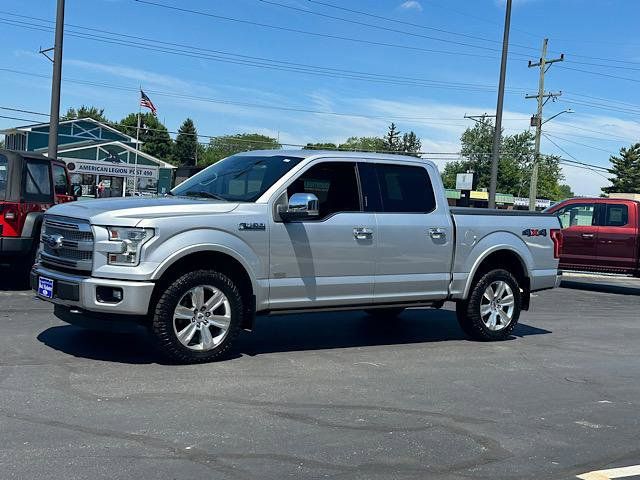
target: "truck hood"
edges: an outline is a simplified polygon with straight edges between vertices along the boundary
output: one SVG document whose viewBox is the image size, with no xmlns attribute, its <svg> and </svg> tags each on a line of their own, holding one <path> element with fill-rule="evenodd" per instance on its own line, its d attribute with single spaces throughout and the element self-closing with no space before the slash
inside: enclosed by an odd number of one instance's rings
<svg viewBox="0 0 640 480">
<path fill-rule="evenodd" d="M 156 218 L 179 217 L 194 215 L 207 215 L 231 212 L 237 207 L 238 203 L 209 199 L 174 196 L 164 197 L 138 197 L 114 198 L 83 200 L 57 205 L 47 211 L 46 215 L 56 215 L 87 220 L 92 224 L 97 225 L 132 226 L 143 220 Z"/>
</svg>

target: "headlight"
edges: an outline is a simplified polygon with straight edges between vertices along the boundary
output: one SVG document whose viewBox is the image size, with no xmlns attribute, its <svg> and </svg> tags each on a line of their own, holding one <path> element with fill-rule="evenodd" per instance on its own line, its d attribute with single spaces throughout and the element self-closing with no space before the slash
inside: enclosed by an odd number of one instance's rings
<svg viewBox="0 0 640 480">
<path fill-rule="evenodd" d="M 107 227 L 109 240 L 110 242 L 114 242 L 115 250 L 108 253 L 108 264 L 113 265 L 120 265 L 135 266 L 139 264 L 140 258 L 140 252 L 143 245 L 154 236 L 154 230 L 149 228 L 111 227 Z"/>
</svg>

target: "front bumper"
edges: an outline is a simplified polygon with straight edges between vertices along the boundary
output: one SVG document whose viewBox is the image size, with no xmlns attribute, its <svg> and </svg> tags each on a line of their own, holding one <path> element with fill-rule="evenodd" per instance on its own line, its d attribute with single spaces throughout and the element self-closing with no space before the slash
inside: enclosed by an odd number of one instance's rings
<svg viewBox="0 0 640 480">
<path fill-rule="evenodd" d="M 65 273 L 45 268 L 38 264 L 31 270 L 30 279 L 31 288 L 35 291 L 38 298 L 58 305 L 91 312 L 108 313 L 115 315 L 147 315 L 151 298 L 155 284 L 151 282 L 144 282 L 117 280 L 83 276 Z M 121 288 L 123 293 L 122 300 L 116 303 L 108 303 L 98 300 L 97 287 Z M 38 294 L 38 280 L 41 276 L 54 280 L 53 298 L 49 299 Z"/>
</svg>

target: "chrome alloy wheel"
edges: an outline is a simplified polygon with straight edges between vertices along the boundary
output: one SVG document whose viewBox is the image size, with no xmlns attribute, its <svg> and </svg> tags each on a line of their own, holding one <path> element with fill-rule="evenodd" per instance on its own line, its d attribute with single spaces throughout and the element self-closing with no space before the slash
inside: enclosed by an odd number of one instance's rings
<svg viewBox="0 0 640 480">
<path fill-rule="evenodd" d="M 512 289 L 509 284 L 504 281 L 499 280 L 491 283 L 486 289 L 481 299 L 480 306 L 480 315 L 485 326 L 492 331 L 500 331 L 509 325 L 512 321 L 515 308 L 515 301 Z"/>
<path fill-rule="evenodd" d="M 231 308 L 229 300 L 222 291 L 210 285 L 201 285 L 192 288 L 183 295 L 175 308 L 173 316 L 173 323 L 174 331 L 179 341 L 185 346 L 192 350 L 207 351 L 213 349 L 223 341 L 230 329 L 231 315 Z"/>
</svg>

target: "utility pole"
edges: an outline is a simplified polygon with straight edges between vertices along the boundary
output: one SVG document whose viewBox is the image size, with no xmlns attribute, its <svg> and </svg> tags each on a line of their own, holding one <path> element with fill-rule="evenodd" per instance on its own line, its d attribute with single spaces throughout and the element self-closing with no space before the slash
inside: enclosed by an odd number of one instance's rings
<svg viewBox="0 0 640 480">
<path fill-rule="evenodd" d="M 543 120 L 542 121 L 543 108 L 549 99 L 554 99 L 562 94 L 562 92 L 554 93 L 545 93 L 544 89 L 545 75 L 552 64 L 564 60 L 564 54 L 555 59 L 546 59 L 548 41 L 546 37 L 543 42 L 542 51 L 542 55 L 539 61 L 535 63 L 529 61 L 528 68 L 536 67 L 540 67 L 538 95 L 526 95 L 526 99 L 537 98 L 538 104 L 536 116 L 532 120 L 532 127 L 535 122 L 536 129 L 534 161 L 532 175 L 530 184 L 529 207 L 529 211 L 535 211 L 536 204 L 540 149 L 541 136 Z"/>
<path fill-rule="evenodd" d="M 496 119 L 492 151 L 491 173 L 490 182 L 488 207 L 492 209 L 495 208 L 495 202 L 497 186 L 497 178 L 500 152 L 501 138 L 501 129 L 503 109 L 507 62 L 509 36 L 512 0 L 507 0 L 505 19 L 501 64 L 496 114 Z"/>
<path fill-rule="evenodd" d="M 50 121 L 48 145 L 48 156 L 51 160 L 57 158 L 58 142 L 58 132 L 60 112 L 60 94 L 61 86 L 62 64 L 63 40 L 65 0 L 57 0 L 56 27 L 55 33 L 54 54 L 52 84 L 50 114 Z"/>
</svg>

